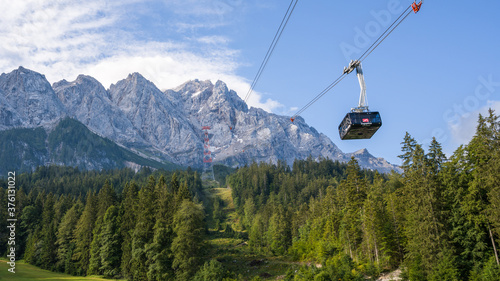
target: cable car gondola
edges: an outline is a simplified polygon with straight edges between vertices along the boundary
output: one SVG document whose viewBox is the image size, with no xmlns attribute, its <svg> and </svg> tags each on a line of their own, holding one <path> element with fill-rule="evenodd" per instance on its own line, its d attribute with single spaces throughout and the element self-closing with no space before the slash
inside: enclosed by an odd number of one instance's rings
<svg viewBox="0 0 500 281">
<path fill-rule="evenodd" d="M 353 112 L 347 113 L 343 120 L 339 126 L 339 133 L 341 140 L 360 139 L 370 139 L 381 126 L 382 125 L 381 118 L 379 112 L 372 111 L 374 112 Z"/>
<path fill-rule="evenodd" d="M 359 106 L 351 109 L 351 112 L 348 112 L 338 127 L 341 140 L 358 139 L 368 139 L 372 137 L 382 124 L 379 112 L 373 112 L 369 111 L 366 99 L 366 88 L 361 67 L 361 63 L 413 12 L 418 13 L 424 1 L 422 0 L 418 3 L 415 1 L 404 10 L 401 14 L 375 41 L 357 60 L 350 62 L 349 66 L 344 68 L 344 72 L 333 82 L 293 115 L 290 119 L 293 123 L 295 118 L 316 102 L 345 78 L 351 72 L 356 69 L 361 88 L 361 92 Z"/>
<path fill-rule="evenodd" d="M 382 124 L 381 118 L 379 112 L 374 111 L 372 112 L 368 110 L 368 104 L 366 98 L 366 87 L 360 60 L 350 62 L 349 66 L 344 68 L 344 74 L 350 74 L 355 68 L 361 89 L 359 103 L 358 107 L 351 109 L 351 112 L 347 113 L 338 128 L 341 140 L 362 139 L 370 139 L 381 126 Z"/>
</svg>

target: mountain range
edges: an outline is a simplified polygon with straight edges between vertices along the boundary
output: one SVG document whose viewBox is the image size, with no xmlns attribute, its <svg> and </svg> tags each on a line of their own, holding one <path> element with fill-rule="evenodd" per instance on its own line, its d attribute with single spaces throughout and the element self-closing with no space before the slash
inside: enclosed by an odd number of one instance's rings
<svg viewBox="0 0 500 281">
<path fill-rule="evenodd" d="M 292 123 L 289 117 L 273 114 L 258 108 L 249 107 L 241 98 L 222 81 L 218 82 L 191 80 L 173 89 L 162 91 L 140 74 L 134 73 L 105 89 L 101 83 L 90 76 L 80 75 L 73 81 L 62 80 L 51 85 L 43 74 L 21 67 L 9 73 L 0 75 L 0 137 L 6 141 L 0 148 L 0 156 L 7 159 L 9 155 L 16 161 L 6 161 L 14 168 L 29 170 L 39 165 L 57 164 L 76 166 L 86 169 L 97 169 L 128 166 L 175 167 L 179 166 L 201 168 L 204 145 L 202 127 L 210 125 L 209 136 L 213 162 L 233 167 L 261 161 L 276 163 L 280 159 L 291 165 L 295 159 L 304 159 L 311 155 L 314 159 L 325 158 L 347 162 L 352 156 L 358 159 L 361 167 L 387 172 L 398 167 L 372 155 L 365 149 L 350 153 L 343 153 L 328 137 L 309 126 L 299 117 Z M 66 134 L 70 131 L 84 138 L 72 138 Z"/>
</svg>

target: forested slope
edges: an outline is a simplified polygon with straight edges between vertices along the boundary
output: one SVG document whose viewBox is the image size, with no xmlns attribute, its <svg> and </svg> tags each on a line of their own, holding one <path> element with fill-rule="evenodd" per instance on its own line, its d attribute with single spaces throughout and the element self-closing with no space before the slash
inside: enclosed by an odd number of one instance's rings
<svg viewBox="0 0 500 281">
<path fill-rule="evenodd" d="M 221 168 L 221 173 L 231 173 L 226 180 L 233 200 L 229 214 L 222 211 L 228 200 L 206 195 L 199 175 L 191 170 L 176 172 L 142 170 L 136 173 L 129 169 L 96 172 L 64 167 L 40 167 L 34 172 L 16 176 L 16 210 L 18 219 L 16 233 L 16 257 L 45 269 L 79 275 L 98 275 L 140 280 L 241 280 L 278 277 L 287 280 L 372 280 L 384 272 L 402 268 L 404 280 L 499 280 L 500 276 L 496 247 L 500 241 L 500 124 L 496 115 L 491 111 L 488 117 L 479 117 L 476 135 L 469 143 L 458 148 L 448 160 L 442 152 L 440 144 L 434 140 L 426 151 L 407 133 L 402 143 L 403 174 L 383 174 L 361 169 L 354 158 L 347 165 L 325 159 L 317 162 L 312 159 L 298 160 L 290 167 L 281 162 L 276 164 L 256 163 L 233 171 Z M 263 257 L 282 267 L 262 277 L 251 272 L 255 263 L 237 264 L 238 260 L 246 263 L 248 257 Z M 0 179 L 0 221 L 7 222 L 7 182 Z M 236 238 L 214 249 L 207 246 L 220 236 Z M 6 227 L 1 227 L 0 241 L 7 241 Z M 241 240 L 244 250 L 236 249 L 235 240 Z M 7 244 L 0 242 L 0 252 L 5 253 Z M 264 264 L 260 258 L 256 264 Z M 321 265 L 309 267 L 303 264 Z"/>
<path fill-rule="evenodd" d="M 499 280 L 498 252 L 494 250 L 500 239 L 500 135 L 498 118 L 491 110 L 488 117 L 479 117 L 477 132 L 469 144 L 459 147 L 449 159 L 445 157 L 438 142 L 433 140 L 427 152 L 407 133 L 402 144 L 403 174 L 392 173 L 386 176 L 361 170 L 355 159 L 350 161 L 346 170 L 332 161 L 296 161 L 292 170 L 282 165 L 257 164 L 239 170 L 228 178 L 227 182 L 233 189 L 233 196 L 242 227 L 249 232 L 249 245 L 257 251 L 273 255 L 290 255 L 298 261 L 314 261 L 327 266 L 317 269 L 291 274 L 295 280 L 309 280 L 315 276 L 323 276 L 321 280 L 352 280 L 360 280 L 369 275 L 378 276 L 380 272 L 402 267 L 404 279 L 413 280 Z"/>
</svg>

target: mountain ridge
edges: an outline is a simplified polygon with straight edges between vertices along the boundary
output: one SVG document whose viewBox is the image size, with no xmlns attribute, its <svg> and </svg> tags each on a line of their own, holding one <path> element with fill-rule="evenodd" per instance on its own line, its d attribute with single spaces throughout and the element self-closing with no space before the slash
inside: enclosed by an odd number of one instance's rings
<svg viewBox="0 0 500 281">
<path fill-rule="evenodd" d="M 160 163 L 150 159 L 146 159 L 122 147 L 108 139 L 100 137 L 92 132 L 82 123 L 69 117 L 63 117 L 52 130 L 41 127 L 31 128 L 16 128 L 0 131 L 0 141 L 2 145 L 0 152 L 0 175 L 4 175 L 9 171 L 23 172 L 31 171 L 38 166 L 55 165 L 62 165 L 76 167 L 86 170 L 97 170 L 129 167 L 137 171 L 141 166 L 147 166 L 155 168 L 174 169 L 179 167 L 170 163 Z"/>
<path fill-rule="evenodd" d="M 1 106 L 7 113 L 0 114 L 0 131 L 12 128 L 34 128 L 38 126 L 54 126 L 58 120 L 68 116 L 80 122 L 97 135 L 110 139 L 117 144 L 154 161 L 175 163 L 179 165 L 200 168 L 202 164 L 203 147 L 202 126 L 211 126 L 210 139 L 214 162 L 233 167 L 241 166 L 254 161 L 276 162 L 282 160 L 291 165 L 295 159 L 304 159 L 311 155 L 314 159 L 326 158 L 346 162 L 353 156 L 358 159 L 361 167 L 387 172 L 398 167 L 372 155 L 367 150 L 345 154 L 326 136 L 307 124 L 300 116 L 292 123 L 288 117 L 267 112 L 259 108 L 250 107 L 232 90 L 222 81 L 212 82 L 208 80 L 190 80 L 175 88 L 161 91 L 154 84 L 139 73 L 131 73 L 126 78 L 116 82 L 106 89 L 95 78 L 85 75 L 80 75 L 73 81 L 62 80 L 50 85 L 42 74 L 21 67 L 8 74 L 1 74 L 0 79 L 0 100 L 4 101 Z M 22 97 L 38 101 L 27 106 L 28 111 L 16 115 L 15 105 Z M 21 89 L 19 81 L 30 82 L 28 86 Z M 43 93 L 48 97 L 45 104 L 40 97 Z M 13 77 L 23 76 L 18 79 Z"/>
</svg>

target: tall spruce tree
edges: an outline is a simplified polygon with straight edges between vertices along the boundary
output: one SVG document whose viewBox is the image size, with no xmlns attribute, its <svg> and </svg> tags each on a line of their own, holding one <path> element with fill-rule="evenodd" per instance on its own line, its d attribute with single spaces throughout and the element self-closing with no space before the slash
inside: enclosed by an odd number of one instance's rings
<svg viewBox="0 0 500 281">
<path fill-rule="evenodd" d="M 258 252 L 263 251 L 266 245 L 265 233 L 266 231 L 266 223 L 264 219 L 260 213 L 257 213 L 253 219 L 253 223 L 250 229 L 249 234 L 249 244 L 250 246 L 253 250 Z"/>
<path fill-rule="evenodd" d="M 93 230 L 95 225 L 97 210 L 97 203 L 96 196 L 90 190 L 87 193 L 85 207 L 76 226 L 74 237 L 75 246 L 75 250 L 73 256 L 73 260 L 75 261 L 76 273 L 79 275 L 86 275 L 89 267 L 90 255 L 90 248 L 93 238 Z"/>
<path fill-rule="evenodd" d="M 148 257 L 147 253 L 147 249 L 152 242 L 154 237 L 155 216 L 157 209 L 155 203 L 156 202 L 155 195 L 155 190 L 156 182 L 153 176 L 150 176 L 147 185 L 142 188 L 139 192 L 138 212 L 137 216 L 136 225 L 132 237 L 131 275 L 133 276 L 133 280 L 148 280 L 147 275 L 151 261 Z"/>
<path fill-rule="evenodd" d="M 172 254 L 170 249 L 173 237 L 173 229 L 172 224 L 176 206 L 174 195 L 169 189 L 163 176 L 161 176 L 155 189 L 157 202 L 156 222 L 154 228 L 154 235 L 152 243 L 148 247 L 148 251 L 147 256 L 150 261 L 149 267 L 147 275 L 149 280 L 169 280 L 173 279 L 172 262 L 171 256 Z"/>
<path fill-rule="evenodd" d="M 186 182 L 182 182 L 176 195 L 176 202 L 181 202 L 184 200 L 192 200 L 191 192 L 189 190 L 188 186 Z"/>
<path fill-rule="evenodd" d="M 270 218 L 269 225 L 267 233 L 267 243 L 272 253 L 276 255 L 284 255 L 288 249 L 291 243 L 291 230 L 288 217 L 285 210 L 281 204 L 276 204 L 273 209 L 274 209 L 273 213 Z"/>
<path fill-rule="evenodd" d="M 176 280 L 189 280 L 194 274 L 200 264 L 200 255 L 203 245 L 203 239 L 205 230 L 204 221 L 205 214 L 201 205 L 192 202 L 188 200 L 184 200 L 175 214 L 173 222 L 174 230 L 176 237 L 173 239 L 171 248 L 173 255 L 173 261 L 172 265 L 176 275 Z"/>
<path fill-rule="evenodd" d="M 104 216 L 101 233 L 99 234 L 100 246 L 99 252 L 101 265 L 100 272 L 107 278 L 118 277 L 120 272 L 121 252 L 121 246 L 122 238 L 119 230 L 120 224 L 118 208 L 113 205 L 109 207 Z"/>
<path fill-rule="evenodd" d="M 469 185 L 468 192 L 464 199 L 464 207 L 469 221 L 474 224 L 474 230 L 480 235 L 481 243 L 490 245 L 484 249 L 476 249 L 475 253 L 475 257 L 485 263 L 490 255 L 494 255 L 498 265 L 500 265 L 494 234 L 492 230 L 492 223 L 494 228 L 499 220 L 490 214 L 498 213 L 498 207 L 492 204 L 498 200 L 490 195 L 497 193 L 498 185 L 500 178 L 498 164 L 498 153 L 500 138 L 500 124 L 493 110 L 490 109 L 487 117 L 479 116 L 478 124 L 475 135 L 467 147 L 469 160 L 474 169 L 472 174 L 473 178 Z"/>
<path fill-rule="evenodd" d="M 58 271 L 61 271 L 70 274 L 74 274 L 75 270 L 74 264 L 72 262 L 72 258 L 74 250 L 75 250 L 76 244 L 73 238 L 74 232 L 82 211 L 82 206 L 81 202 L 77 201 L 66 213 L 63 217 L 57 231 L 57 243 L 56 241 L 57 249 L 57 260 L 56 267 Z"/>
<path fill-rule="evenodd" d="M 101 255 L 100 250 L 102 246 L 101 235 L 102 228 L 104 223 L 103 222 L 105 214 L 109 207 L 113 206 L 116 201 L 116 194 L 113 188 L 109 182 L 109 180 L 106 180 L 104 185 L 100 190 L 97 196 L 97 207 L 96 220 L 95 225 L 93 231 L 93 239 L 91 243 L 90 250 L 90 256 L 88 274 L 91 275 L 99 275 L 103 274 L 102 269 L 101 259 Z"/>
<path fill-rule="evenodd" d="M 357 259 L 357 249 L 361 246 L 362 238 L 362 226 L 363 203 L 366 197 L 367 183 L 361 176 L 360 168 L 356 159 L 352 157 L 347 166 L 347 178 L 341 181 L 337 190 L 340 201 L 342 219 L 340 225 L 341 232 L 345 253 L 353 259 Z"/>
<path fill-rule="evenodd" d="M 55 218 L 55 213 L 54 209 L 55 199 L 53 194 L 49 193 L 45 199 L 42 214 L 42 225 L 43 225 L 41 233 L 42 237 L 42 250 L 38 264 L 41 267 L 45 269 L 53 270 L 55 265 L 57 252 L 56 243 L 56 232 L 57 222 Z"/>
<path fill-rule="evenodd" d="M 132 238 L 136 223 L 136 213 L 138 212 L 137 201 L 138 194 L 139 188 L 135 182 L 131 182 L 126 184 L 123 193 L 123 199 L 120 205 L 121 221 L 120 228 L 120 232 L 123 240 L 122 247 L 122 252 L 121 263 L 120 268 L 123 275 L 130 278 L 132 277 L 131 272 L 132 246 Z"/>
<path fill-rule="evenodd" d="M 423 149 L 407 134 L 404 142 L 403 151 L 408 151 L 402 156 L 406 164 L 405 168 L 404 187 L 404 201 L 407 208 L 405 214 L 405 232 L 407 240 L 407 260 L 410 276 L 415 279 L 427 278 L 436 264 L 438 255 L 444 248 L 445 243 L 443 235 L 443 224 L 439 202 L 441 195 L 441 183 L 438 175 L 445 158 L 438 143 L 434 139 L 430 146 L 430 155 L 425 155 Z"/>
<path fill-rule="evenodd" d="M 385 206 L 383 199 L 383 178 L 378 174 L 376 174 L 374 184 L 368 185 L 367 198 L 364 202 L 363 223 L 362 227 L 363 233 L 364 256 L 367 257 L 370 262 L 375 262 L 379 267 L 381 264 L 381 260 L 384 260 L 381 255 L 385 255 L 385 251 L 390 253 L 392 249 L 387 242 L 390 242 L 392 227 Z M 388 258 L 393 258 L 389 255 L 387 255 Z"/>
</svg>

